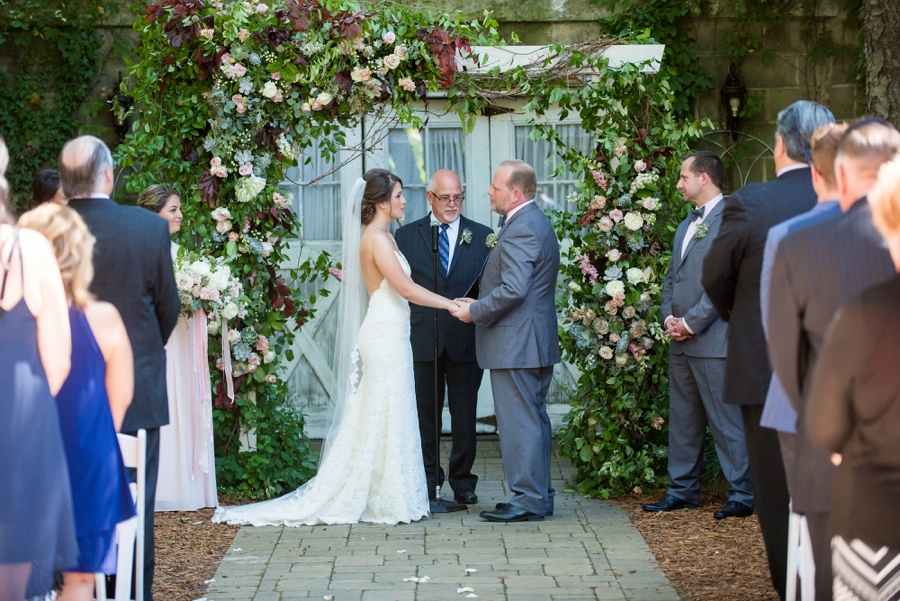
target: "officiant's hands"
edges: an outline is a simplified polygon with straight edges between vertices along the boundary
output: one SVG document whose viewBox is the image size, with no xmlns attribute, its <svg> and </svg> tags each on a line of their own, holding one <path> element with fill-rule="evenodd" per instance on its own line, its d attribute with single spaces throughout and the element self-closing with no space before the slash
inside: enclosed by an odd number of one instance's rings
<svg viewBox="0 0 900 601">
<path fill-rule="evenodd" d="M 470 313 L 470 304 L 474 302 L 474 299 L 468 298 L 457 298 L 453 301 L 457 304 L 457 310 L 451 310 L 452 315 L 464 323 L 471 323 L 472 319 Z"/>
</svg>

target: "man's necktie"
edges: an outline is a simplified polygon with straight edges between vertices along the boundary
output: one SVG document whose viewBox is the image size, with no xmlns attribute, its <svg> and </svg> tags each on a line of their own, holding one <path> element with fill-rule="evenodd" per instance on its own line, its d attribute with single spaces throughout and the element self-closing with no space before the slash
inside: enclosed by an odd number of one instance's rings
<svg viewBox="0 0 900 601">
<path fill-rule="evenodd" d="M 442 267 L 445 275 L 448 274 L 450 258 L 450 254 L 449 237 L 447 231 L 449 227 L 449 224 L 443 224 L 440 226 L 439 249 L 439 254 Z"/>
<path fill-rule="evenodd" d="M 700 208 L 691 209 L 690 214 L 690 222 L 696 221 L 703 218 L 704 212 L 705 207 L 698 207 Z"/>
</svg>

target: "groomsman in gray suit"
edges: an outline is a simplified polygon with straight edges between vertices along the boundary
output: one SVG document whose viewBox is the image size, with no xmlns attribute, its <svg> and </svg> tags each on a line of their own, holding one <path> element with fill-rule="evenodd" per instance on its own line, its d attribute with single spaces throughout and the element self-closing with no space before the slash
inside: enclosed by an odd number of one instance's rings
<svg viewBox="0 0 900 601">
<path fill-rule="evenodd" d="M 714 518 L 746 517 L 754 513 L 748 461 L 740 407 L 723 403 L 727 326 L 719 317 L 701 283 L 703 262 L 719 230 L 721 213 L 724 206 L 721 188 L 724 178 L 724 167 L 720 158 L 712 152 L 701 151 L 684 158 L 677 187 L 685 201 L 696 205 L 676 231 L 668 273 L 663 284 L 661 312 L 666 332 L 671 338 L 669 361 L 670 400 L 668 466 L 671 487 L 661 501 L 643 506 L 644 511 L 661 512 L 698 507 L 700 500 L 700 476 L 707 421 L 710 427 L 721 467 L 731 485 L 725 506 L 714 514 Z"/>
<path fill-rule="evenodd" d="M 520 160 L 503 161 L 495 173 L 488 193 L 493 211 L 504 217 L 496 244 L 488 257 L 480 276 L 478 300 L 456 299 L 462 304 L 453 314 L 464 322 L 474 321 L 476 328 L 476 354 L 480 367 L 491 370 L 491 381 L 504 465 L 510 489 L 515 494 L 509 503 L 500 503 L 494 510 L 481 512 L 481 518 L 498 522 L 542 521 L 546 515 L 552 515 L 554 491 L 551 486 L 550 463 L 551 428 L 546 408 L 546 397 L 552 377 L 553 365 L 560 361 L 555 293 L 560 258 L 558 241 L 549 219 L 535 203 L 536 177 L 532 167 Z"/>
</svg>

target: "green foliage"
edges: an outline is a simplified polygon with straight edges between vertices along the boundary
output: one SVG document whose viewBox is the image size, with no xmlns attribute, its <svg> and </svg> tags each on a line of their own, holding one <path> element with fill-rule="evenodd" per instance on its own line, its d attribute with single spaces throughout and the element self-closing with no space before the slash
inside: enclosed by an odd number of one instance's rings
<svg viewBox="0 0 900 601">
<path fill-rule="evenodd" d="M 554 211 L 554 222 L 562 247 L 561 273 L 563 285 L 557 302 L 561 316 L 560 337 L 564 358 L 581 372 L 575 389 L 570 391 L 571 409 L 558 436 L 562 453 L 576 465 L 579 492 L 604 498 L 612 492 L 628 492 L 636 486 L 656 487 L 666 481 L 668 397 L 668 341 L 658 324 L 661 285 L 669 260 L 668 244 L 684 212 L 683 202 L 675 191 L 681 158 L 709 123 L 687 123 L 678 118 L 674 94 L 666 73 L 646 74 L 636 64 L 610 70 L 605 59 L 571 53 L 571 64 L 595 68 L 597 85 L 573 87 L 531 76 L 529 80 L 534 93 L 525 110 L 536 115 L 534 137 L 552 141 L 563 162 L 556 175 L 567 173 L 579 182 L 579 191 L 566 199 L 576 212 Z M 542 118 L 556 102 L 563 118 L 576 113 L 591 139 L 591 151 L 566 146 L 554 127 Z M 518 69 L 506 75 L 513 85 L 525 86 L 527 74 Z"/>
<path fill-rule="evenodd" d="M 78 116 L 84 105 L 101 60 L 102 37 L 95 29 L 110 6 L 100 0 L 86 0 L 65 4 L 43 0 L 0 0 L 0 47 L 10 63 L 7 73 L 0 72 L 0 136 L 4 137 L 10 152 L 10 170 L 7 175 L 16 197 L 16 208 L 21 209 L 28 195 L 32 177 L 41 169 L 55 165 L 63 143 L 81 132 L 82 126 Z"/>
<path fill-rule="evenodd" d="M 605 28 L 619 35 L 627 35 L 633 32 L 645 31 L 657 42 L 666 45 L 662 67 L 664 69 L 673 93 L 673 103 L 676 114 L 682 118 L 690 118 L 693 113 L 693 101 L 702 90 L 712 87 L 712 78 L 704 71 L 695 50 L 690 19 L 712 4 L 712 0 L 699 0 L 695 2 L 686 2 L 682 0 L 591 0 L 596 3 L 611 5 L 616 11 L 615 15 L 601 21 Z"/>
</svg>

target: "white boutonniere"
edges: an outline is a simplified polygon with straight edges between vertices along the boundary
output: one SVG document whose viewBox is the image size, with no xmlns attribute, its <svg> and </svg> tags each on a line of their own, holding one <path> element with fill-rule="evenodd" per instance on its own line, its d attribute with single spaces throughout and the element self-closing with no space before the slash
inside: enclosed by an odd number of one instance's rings
<svg viewBox="0 0 900 601">
<path fill-rule="evenodd" d="M 492 248 L 496 245 L 499 238 L 499 234 L 493 232 L 487 236 L 485 243 L 487 247 Z"/>
<path fill-rule="evenodd" d="M 706 236 L 708 232 L 709 228 L 708 224 L 704 223 L 700 223 L 696 228 L 695 233 L 693 237 L 695 240 L 699 240 Z"/>
<path fill-rule="evenodd" d="M 472 233 L 469 228 L 465 228 L 460 235 L 460 244 L 470 244 L 472 240 Z"/>
</svg>

